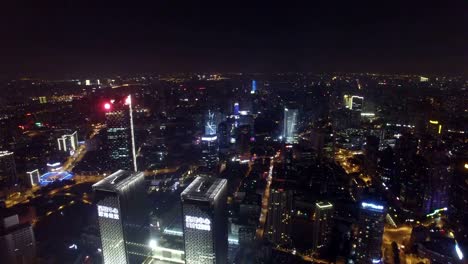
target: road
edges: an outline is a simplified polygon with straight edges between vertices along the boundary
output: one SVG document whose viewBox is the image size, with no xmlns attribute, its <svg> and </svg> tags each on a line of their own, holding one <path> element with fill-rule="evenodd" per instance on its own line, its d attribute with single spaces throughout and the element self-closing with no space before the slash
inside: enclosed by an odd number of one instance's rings
<svg viewBox="0 0 468 264">
<path fill-rule="evenodd" d="M 268 174 L 267 178 L 267 182 L 264 193 L 262 198 L 261 215 L 260 213 L 259 224 L 256 232 L 256 236 L 259 241 L 263 238 L 266 219 L 268 211 L 268 205 L 270 193 L 270 188 L 272 180 L 272 176 L 274 168 L 274 165 L 275 159 L 272 158 L 270 161 L 270 165 Z M 277 156 L 279 156 L 278 153 Z"/>
</svg>

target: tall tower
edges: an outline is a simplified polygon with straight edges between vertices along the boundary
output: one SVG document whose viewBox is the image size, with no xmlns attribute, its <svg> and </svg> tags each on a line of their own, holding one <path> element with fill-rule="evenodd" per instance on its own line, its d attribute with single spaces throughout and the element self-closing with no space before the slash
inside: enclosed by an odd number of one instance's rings
<svg viewBox="0 0 468 264">
<path fill-rule="evenodd" d="M 266 226 L 266 238 L 271 242 L 278 245 L 289 245 L 291 240 L 291 236 L 292 206 L 292 202 L 293 198 L 292 191 L 286 190 L 282 188 L 272 188 L 269 199 L 268 212 Z"/>
<path fill-rule="evenodd" d="M 215 169 L 218 165 L 219 161 L 219 157 L 218 153 L 219 151 L 219 147 L 217 133 L 217 120 L 214 112 L 208 111 L 205 126 L 205 133 L 202 139 L 201 161 L 202 165 L 206 167 L 209 171 Z"/>
<path fill-rule="evenodd" d="M 296 109 L 292 109 L 284 108 L 283 127 L 283 137 L 285 141 L 287 144 L 291 144 L 295 143 L 297 134 L 297 126 L 298 110 Z"/>
<path fill-rule="evenodd" d="M 227 183 L 227 179 L 197 177 L 181 194 L 183 222 L 185 257 L 186 263 L 195 264 L 223 264 L 227 263 L 227 254 L 228 234 L 227 217 L 226 213 Z"/>
<path fill-rule="evenodd" d="M 333 205 L 329 202 L 317 202 L 315 206 L 315 215 L 313 233 L 313 250 L 316 250 L 323 246 L 324 246 L 328 243 L 330 234 L 331 233 L 332 223 Z"/>
<path fill-rule="evenodd" d="M 18 183 L 18 179 L 16 170 L 16 166 L 13 152 L 5 151 L 0 151 L 0 187 L 10 187 Z"/>
<path fill-rule="evenodd" d="M 147 217 L 145 203 L 144 175 L 142 171 L 138 173 L 123 170 L 119 170 L 93 185 L 97 207 L 99 228 L 101 238 L 103 258 L 103 263 L 129 263 L 134 256 L 130 256 L 128 252 L 145 254 L 149 251 L 146 247 L 147 239 L 146 231 L 144 225 Z"/>
<path fill-rule="evenodd" d="M 363 201 L 360 205 L 360 211 L 358 221 L 358 233 L 356 239 L 356 247 L 355 252 L 357 263 L 383 263 L 381 248 L 385 222 L 386 210 L 385 205 L 374 203 L 370 201 Z"/>
<path fill-rule="evenodd" d="M 129 96 L 120 100 L 112 100 L 104 104 L 105 116 L 106 116 L 107 134 L 107 147 L 112 167 L 127 170 L 132 170 L 137 171 L 136 156 L 135 142 L 133 118 L 132 101 L 130 94 Z"/>
</svg>

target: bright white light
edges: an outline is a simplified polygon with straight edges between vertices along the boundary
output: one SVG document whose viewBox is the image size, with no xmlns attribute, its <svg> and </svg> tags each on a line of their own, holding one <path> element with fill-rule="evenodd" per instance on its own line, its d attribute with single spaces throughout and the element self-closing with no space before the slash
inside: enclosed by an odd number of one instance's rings
<svg viewBox="0 0 468 264">
<path fill-rule="evenodd" d="M 362 202 L 362 207 L 365 209 L 372 209 L 382 211 L 384 208 L 384 206 L 380 205 L 378 205 L 370 203 Z"/>
<path fill-rule="evenodd" d="M 381 263 L 381 260 L 379 259 L 372 259 L 372 263 Z"/>
<path fill-rule="evenodd" d="M 456 241 L 455 246 L 455 248 L 457 255 L 459 259 L 459 260 L 463 260 L 464 256 L 463 253 L 459 247 L 458 243 Z"/>
<path fill-rule="evenodd" d="M 158 245 L 157 240 L 153 239 L 152 238 L 149 242 L 149 247 L 153 250 L 155 250 L 156 249 Z"/>
<path fill-rule="evenodd" d="M 217 136 L 211 136 L 209 137 L 202 137 L 201 140 L 204 141 L 215 141 L 217 138 Z"/>
</svg>

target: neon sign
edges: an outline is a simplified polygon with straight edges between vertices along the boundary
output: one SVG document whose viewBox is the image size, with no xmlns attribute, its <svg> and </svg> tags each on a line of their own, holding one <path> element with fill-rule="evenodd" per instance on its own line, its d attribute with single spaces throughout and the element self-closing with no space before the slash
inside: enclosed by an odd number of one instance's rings
<svg viewBox="0 0 468 264">
<path fill-rule="evenodd" d="M 210 219 L 206 218 L 190 216 L 185 216 L 185 221 L 187 229 L 188 228 L 200 230 L 209 231 L 211 230 L 211 223 Z"/>
<path fill-rule="evenodd" d="M 99 205 L 98 206 L 98 213 L 99 217 L 107 218 L 112 219 L 119 219 L 119 212 L 117 208 L 110 207 Z"/>
</svg>

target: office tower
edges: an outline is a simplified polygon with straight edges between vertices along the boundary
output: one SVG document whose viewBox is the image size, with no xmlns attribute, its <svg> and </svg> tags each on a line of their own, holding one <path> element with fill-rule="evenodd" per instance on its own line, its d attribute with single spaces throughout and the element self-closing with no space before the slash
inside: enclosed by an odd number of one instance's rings
<svg viewBox="0 0 468 264">
<path fill-rule="evenodd" d="M 205 167 L 209 170 L 216 169 L 219 163 L 219 157 L 218 153 L 219 151 L 218 140 L 216 135 L 212 135 L 214 136 L 203 136 L 201 142 L 202 146 L 200 147 L 202 148 L 201 153 L 201 165 Z"/>
<path fill-rule="evenodd" d="M 352 110 L 358 111 L 362 111 L 364 101 L 364 97 L 359 96 L 355 95 L 344 95 L 344 100 L 343 100 L 345 108 Z"/>
<path fill-rule="evenodd" d="M 283 189 L 278 186 L 272 186 L 268 206 L 268 211 L 266 225 L 266 232 L 265 237 L 271 242 L 277 245 L 289 246 L 291 242 L 291 229 L 293 196 L 292 191 Z"/>
<path fill-rule="evenodd" d="M 365 161 L 363 168 L 366 174 L 372 177 L 376 177 L 379 149 L 378 151 L 379 145 L 379 138 L 374 136 L 368 136 L 367 135 L 366 140 L 364 147 L 364 151 Z M 377 179 L 375 180 L 379 180 L 381 179 Z"/>
<path fill-rule="evenodd" d="M 219 142 L 219 146 L 222 148 L 226 148 L 230 146 L 230 131 L 231 123 L 230 123 L 227 121 L 222 121 L 218 126 Z"/>
<path fill-rule="evenodd" d="M 223 264 L 227 263 L 228 228 L 226 211 L 227 179 L 197 177 L 181 194 L 185 253 L 185 259 L 186 263 L 195 264 L 206 264 L 210 263 Z"/>
<path fill-rule="evenodd" d="M 34 169 L 36 170 L 28 171 L 27 174 L 30 181 L 30 187 L 38 185 L 40 181 L 40 174 L 38 169 Z"/>
<path fill-rule="evenodd" d="M 441 148 L 436 147 L 429 151 L 425 156 L 428 162 L 427 170 L 429 181 L 429 183 L 426 189 L 425 203 L 426 213 L 434 212 L 434 210 L 448 207 L 449 203 L 449 195 L 450 185 L 452 177 L 453 171 L 453 167 L 451 163 L 448 151 Z"/>
<path fill-rule="evenodd" d="M 427 185 L 427 165 L 425 160 L 420 155 L 412 155 L 412 158 L 405 160 L 401 159 L 398 166 L 398 174 L 400 179 L 399 194 L 399 199 L 403 207 L 418 217 L 422 217 L 426 212 L 424 208 L 424 203 Z"/>
<path fill-rule="evenodd" d="M 31 224 L 27 223 L 20 223 L 17 213 L 4 212 L 0 217 L 1 222 L 0 225 L 0 256 L 2 263 L 15 264 L 25 264 L 34 263 L 35 260 L 36 248 L 34 233 Z"/>
<path fill-rule="evenodd" d="M 329 241 L 331 231 L 332 227 L 332 216 L 334 211 L 333 204 L 329 202 L 317 202 L 315 206 L 315 216 L 313 230 L 313 240 L 312 247 L 314 251 L 324 246 L 326 246 Z"/>
<path fill-rule="evenodd" d="M 18 179 L 16 169 L 16 165 L 13 152 L 5 151 L 0 151 L 0 187 L 9 187 L 13 186 L 18 183 Z"/>
<path fill-rule="evenodd" d="M 209 111 L 206 117 L 205 126 L 205 133 L 203 137 L 202 135 L 201 142 L 202 146 L 201 147 L 201 165 L 205 167 L 209 170 L 213 170 L 213 169 L 217 168 L 219 161 L 219 147 L 217 133 L 217 127 L 218 125 L 217 118 L 214 112 Z"/>
<path fill-rule="evenodd" d="M 298 109 L 292 109 L 284 108 L 283 127 L 283 138 L 287 144 L 292 144 L 296 142 L 297 130 Z"/>
<path fill-rule="evenodd" d="M 104 104 L 105 115 L 106 117 L 107 148 L 111 162 L 110 168 L 114 168 L 137 171 L 136 156 L 135 142 L 133 122 L 133 113 L 131 95 L 121 100 L 112 100 Z"/>
<path fill-rule="evenodd" d="M 252 80 L 251 87 L 251 92 L 249 93 L 254 94 L 255 94 L 257 90 L 256 80 Z"/>
<path fill-rule="evenodd" d="M 386 210 L 384 205 L 366 200 L 366 201 L 361 202 L 358 220 L 358 231 L 356 239 L 356 247 L 355 252 L 357 263 L 382 263 L 382 255 L 381 248 L 385 222 Z"/>
<path fill-rule="evenodd" d="M 75 132 L 71 134 L 67 134 L 63 135 L 57 139 L 58 145 L 58 150 L 60 151 L 69 152 L 72 156 L 78 147 L 78 140 L 77 133 L 75 130 Z"/>
<path fill-rule="evenodd" d="M 104 263 L 129 263 L 133 259 L 138 259 L 140 254 L 146 255 L 148 253 L 147 244 L 148 243 L 147 230 L 144 228 L 147 220 L 145 193 L 145 185 L 143 172 L 134 172 L 119 170 L 93 185 L 98 215 L 98 223 L 101 237 L 103 260 Z"/>
</svg>

